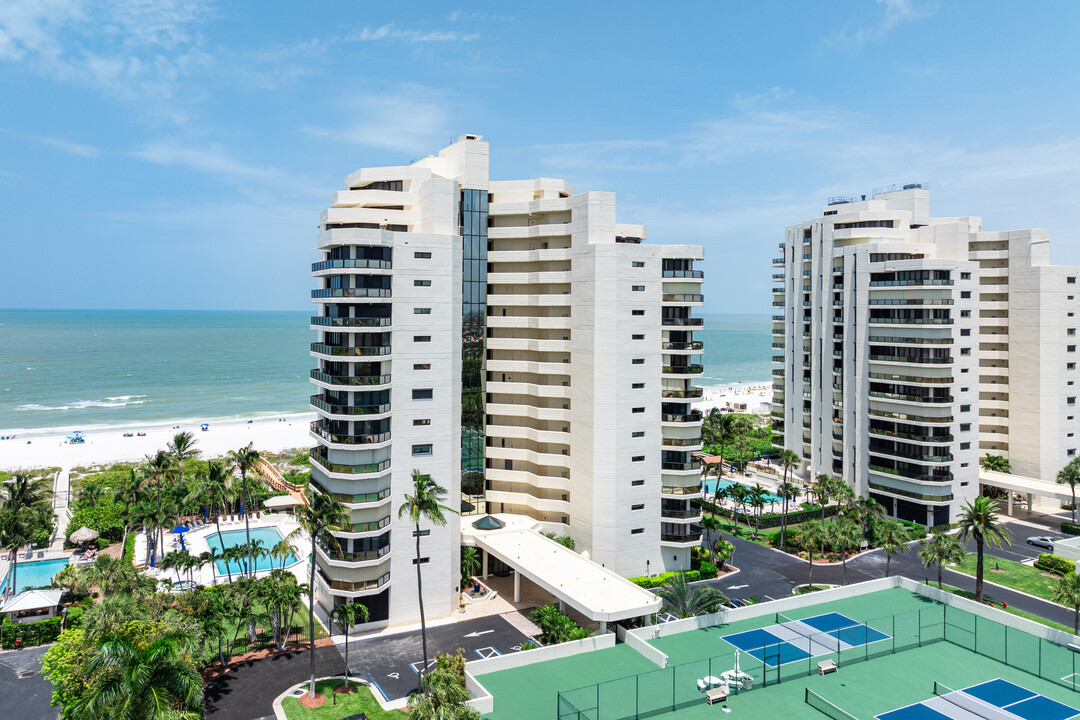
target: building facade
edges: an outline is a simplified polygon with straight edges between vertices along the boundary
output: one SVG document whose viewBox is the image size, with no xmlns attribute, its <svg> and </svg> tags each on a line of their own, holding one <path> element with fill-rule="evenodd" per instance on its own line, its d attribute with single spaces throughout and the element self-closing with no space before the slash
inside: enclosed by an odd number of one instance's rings
<svg viewBox="0 0 1080 720">
<path fill-rule="evenodd" d="M 804 476 L 826 473 L 845 479 L 861 495 L 878 499 L 892 516 L 933 526 L 954 520 L 960 507 L 979 493 L 979 459 L 989 453 L 1008 457 L 1014 473 L 1050 480 L 1076 452 L 1075 388 L 1076 268 L 1050 266 L 1047 231 L 984 232 L 978 217 L 934 218 L 929 216 L 929 190 L 921 182 L 875 192 L 870 198 L 832 198 L 819 217 L 788 228 L 773 274 L 774 422 L 777 444 L 800 455 Z"/>
<path fill-rule="evenodd" d="M 448 490 L 449 504 L 459 510 L 444 527 L 422 526 L 424 605 L 429 617 L 447 616 L 456 605 L 460 525 L 485 512 L 526 515 L 542 530 L 574 538 L 578 551 L 626 576 L 689 566 L 689 548 L 700 542 L 699 516 L 689 501 L 700 496 L 699 464 L 690 455 L 701 447 L 701 415 L 691 408 L 702 392 L 692 382 L 702 374 L 701 343 L 693 337 L 702 322 L 692 311 L 702 305 L 701 247 L 648 245 L 643 227 L 616 224 L 613 193 L 579 192 L 562 180 L 490 181 L 488 143 L 466 134 L 437 154 L 400 167 L 366 168 L 350 175 L 321 218 L 312 327 L 320 335 L 310 350 L 316 359 L 312 463 L 312 488 L 332 494 L 348 506 L 353 526 L 318 544 L 318 600 L 326 608 L 356 599 L 368 604 L 374 622 L 396 624 L 417 619 L 414 528 L 395 519 L 414 470 L 430 475 Z"/>
</svg>

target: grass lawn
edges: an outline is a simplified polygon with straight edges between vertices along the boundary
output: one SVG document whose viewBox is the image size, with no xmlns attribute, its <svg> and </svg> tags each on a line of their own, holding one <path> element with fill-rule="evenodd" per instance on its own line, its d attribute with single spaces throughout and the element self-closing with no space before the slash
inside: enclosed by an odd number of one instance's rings
<svg viewBox="0 0 1080 720">
<path fill-rule="evenodd" d="M 354 681 L 350 683 L 358 689 L 354 692 L 337 696 L 337 704 L 333 704 L 332 689 L 341 685 L 341 680 L 316 682 L 316 692 L 327 696 L 327 702 L 321 707 L 309 710 L 302 707 L 297 699 L 290 697 L 282 700 L 282 706 L 288 720 L 336 720 L 364 712 L 370 720 L 404 720 L 409 717 L 405 712 L 398 710 L 386 711 L 381 708 L 367 687 Z"/>
<path fill-rule="evenodd" d="M 1000 602 L 993 599 L 992 594 L 984 593 L 984 600 L 993 604 L 996 608 L 1001 609 L 1010 614 L 1039 623 L 1052 628 L 1066 632 L 1070 634 L 1074 634 L 1073 628 L 1016 608 L 1012 606 L 1003 608 Z M 974 593 L 951 586 L 947 584 L 943 584 L 942 589 L 956 595 L 969 599 L 974 599 Z M 937 584 L 931 583 L 932 587 Z"/>
<path fill-rule="evenodd" d="M 1013 561 L 984 555 L 984 580 L 1025 592 L 1047 600 L 1052 600 L 1053 593 L 1059 582 L 1058 576 L 1036 568 Z M 973 576 L 976 572 L 976 553 L 969 553 L 963 563 L 949 568 Z"/>
<path fill-rule="evenodd" d="M 269 614 L 262 601 L 256 601 L 254 607 L 255 623 L 257 631 L 255 644 L 247 645 L 247 620 L 239 622 L 240 628 L 232 645 L 232 655 L 275 647 Z M 294 613 L 289 643 L 310 642 L 307 606 Z M 203 648 L 201 660 L 205 663 L 217 663 L 219 660 L 216 642 L 210 647 Z M 320 639 L 328 635 L 320 623 L 315 620 L 315 638 Z M 229 630 L 226 636 L 225 641 L 231 641 L 238 624 L 233 622 L 228 626 Z M 226 659 L 228 659 L 228 644 L 226 644 Z"/>
</svg>

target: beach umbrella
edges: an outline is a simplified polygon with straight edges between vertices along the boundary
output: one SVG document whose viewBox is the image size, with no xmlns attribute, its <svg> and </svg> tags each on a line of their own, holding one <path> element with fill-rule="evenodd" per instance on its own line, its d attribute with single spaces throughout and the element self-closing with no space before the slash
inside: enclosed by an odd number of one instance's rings
<svg viewBox="0 0 1080 720">
<path fill-rule="evenodd" d="M 91 542 L 99 537 L 99 533 L 96 531 L 85 526 L 83 526 L 70 534 L 69 538 L 72 543 L 81 544 Z"/>
<path fill-rule="evenodd" d="M 182 551 L 186 550 L 184 538 L 184 533 L 189 532 L 189 528 L 182 525 L 178 525 L 172 529 L 171 534 L 178 534 Z"/>
</svg>

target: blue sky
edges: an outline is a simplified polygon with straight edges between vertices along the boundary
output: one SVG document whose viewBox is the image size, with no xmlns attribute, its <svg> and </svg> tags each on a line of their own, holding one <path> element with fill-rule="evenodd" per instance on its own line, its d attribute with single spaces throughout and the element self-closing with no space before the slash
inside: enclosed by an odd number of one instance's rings
<svg viewBox="0 0 1080 720">
<path fill-rule="evenodd" d="M 873 187 L 916 180 L 931 184 L 934 215 L 982 215 L 985 229 L 1050 228 L 1054 262 L 1080 263 L 1080 135 L 1080 56 L 1074 43 L 1080 6 L 1075 3 L 869 1 L 664 3 L 642 2 L 460 6 L 444 3 L 279 2 L 233 3 L 60 0 L 0 0 L 0 307 L 306 309 L 318 215 L 347 174 L 361 166 L 402 164 L 436 150 L 464 131 L 491 140 L 493 178 L 565 177 L 579 188 L 616 191 L 620 221 L 647 224 L 651 240 L 705 244 L 708 312 L 769 312 L 770 260 L 787 225 L 814 216 L 829 195 L 869 193 Z"/>
</svg>

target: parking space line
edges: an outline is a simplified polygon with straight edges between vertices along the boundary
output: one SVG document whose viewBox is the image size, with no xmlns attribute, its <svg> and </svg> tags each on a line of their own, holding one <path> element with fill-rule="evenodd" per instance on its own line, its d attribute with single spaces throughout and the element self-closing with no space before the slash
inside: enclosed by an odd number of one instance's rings
<svg viewBox="0 0 1080 720">
<path fill-rule="evenodd" d="M 481 659 L 486 659 L 497 656 L 502 655 L 497 649 L 492 646 L 481 648 L 473 650 L 479 655 Z"/>
</svg>

